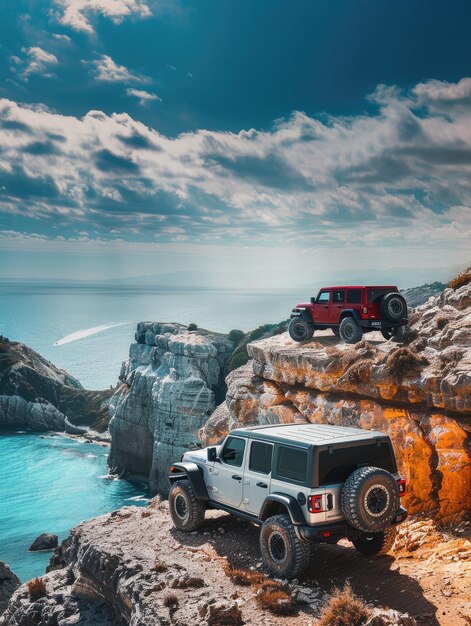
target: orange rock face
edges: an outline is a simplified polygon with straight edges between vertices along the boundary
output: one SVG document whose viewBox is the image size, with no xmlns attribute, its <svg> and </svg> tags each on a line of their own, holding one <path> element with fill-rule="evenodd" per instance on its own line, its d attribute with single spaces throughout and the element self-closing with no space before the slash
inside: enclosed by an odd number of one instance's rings
<svg viewBox="0 0 471 626">
<path fill-rule="evenodd" d="M 309 422 L 339 424 L 383 431 L 390 435 L 401 472 L 408 480 L 408 493 L 403 500 L 411 513 L 425 512 L 445 521 L 459 518 L 462 513 L 471 509 L 471 312 L 471 286 L 466 285 L 455 291 L 449 289 L 414 312 L 408 344 L 403 346 L 381 340 L 377 334 L 366 335 L 367 339 L 354 346 L 345 345 L 327 331 L 307 344 L 295 344 L 286 333 L 249 344 L 248 349 L 253 361 L 229 374 L 226 403 L 209 420 L 199 435 L 205 444 L 215 443 L 228 431 L 241 424 Z"/>
</svg>

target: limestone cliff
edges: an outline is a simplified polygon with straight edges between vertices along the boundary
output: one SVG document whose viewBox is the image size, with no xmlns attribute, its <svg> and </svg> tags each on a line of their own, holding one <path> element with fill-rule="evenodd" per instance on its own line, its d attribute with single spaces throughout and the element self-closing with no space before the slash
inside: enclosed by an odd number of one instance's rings
<svg viewBox="0 0 471 626">
<path fill-rule="evenodd" d="M 18 342 L 14 342 L 0 336 L 0 426 L 17 426 L 30 428 L 34 430 L 66 430 L 70 432 L 80 432 L 90 427 L 98 431 L 106 430 L 108 421 L 107 414 L 107 401 L 111 394 L 110 390 L 102 391 L 85 391 L 80 383 L 65 371 L 55 366 L 30 348 Z"/>
<path fill-rule="evenodd" d="M 429 512 L 445 519 L 455 518 L 471 507 L 470 433 L 471 429 L 471 283 L 454 289 L 449 288 L 414 311 L 405 345 L 387 342 L 378 334 L 365 335 L 365 340 L 354 346 L 345 345 L 328 331 L 317 333 L 309 343 L 295 344 L 286 333 L 249 344 L 248 351 L 253 361 L 229 374 L 226 402 L 215 411 L 200 433 L 204 445 L 218 441 L 231 429 L 240 424 L 306 422 L 324 422 L 383 430 L 391 435 L 401 469 L 408 479 L 410 491 L 406 501 L 411 512 Z"/>
<path fill-rule="evenodd" d="M 110 465 L 113 470 L 128 475 L 136 475 L 147 479 L 152 492 L 166 493 L 168 468 L 185 451 L 199 444 L 197 433 L 223 398 L 225 390 L 223 371 L 226 360 L 235 346 L 226 336 L 202 330 L 189 330 L 180 324 L 152 323 L 138 323 L 136 342 L 131 345 L 129 359 L 123 366 L 120 378 L 122 383 L 110 401 L 110 431 L 112 438 Z"/>
</svg>

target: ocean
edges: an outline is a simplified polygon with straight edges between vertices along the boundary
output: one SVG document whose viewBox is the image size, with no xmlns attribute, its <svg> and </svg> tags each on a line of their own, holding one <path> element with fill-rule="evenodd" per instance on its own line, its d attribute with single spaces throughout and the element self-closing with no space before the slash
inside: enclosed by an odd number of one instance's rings
<svg viewBox="0 0 471 626">
<path fill-rule="evenodd" d="M 102 389 L 116 384 L 122 361 L 126 359 L 137 321 L 171 321 L 186 324 L 193 322 L 201 327 L 220 332 L 227 332 L 234 328 L 247 331 L 265 323 L 275 323 L 287 318 L 292 307 L 304 297 L 292 290 L 282 292 L 163 289 L 54 285 L 0 284 L 0 334 L 28 345 L 58 366 L 64 368 L 87 388 Z M 41 532 L 54 532 L 62 538 L 67 536 L 69 529 L 81 521 L 110 511 L 126 504 L 145 504 L 146 487 L 123 480 L 109 480 L 106 462 L 108 449 L 94 444 L 83 443 L 58 435 L 44 437 L 18 430 L 0 431 L 0 560 L 7 562 L 23 581 L 43 573 L 51 553 L 28 553 L 27 548 Z"/>
<path fill-rule="evenodd" d="M 58 366 L 66 369 L 88 389 L 102 389 L 116 384 L 122 361 L 127 358 L 129 346 L 134 337 L 135 327 L 138 321 L 168 321 L 186 324 L 195 323 L 200 327 L 219 332 L 227 332 L 235 328 L 247 331 L 266 323 L 276 323 L 288 318 L 292 307 L 306 296 L 298 291 L 249 291 L 129 288 L 109 286 L 105 289 L 97 287 L 14 285 L 0 283 L 0 333 L 12 340 L 20 341 L 28 345 Z"/>
<path fill-rule="evenodd" d="M 47 552 L 29 553 L 28 548 L 37 536 L 45 531 L 57 534 L 62 541 L 69 533 L 69 529 L 82 521 L 113 510 L 126 504 L 147 505 L 145 485 L 109 478 L 106 461 L 109 449 L 99 445 L 85 443 L 59 435 L 45 435 L 17 430 L 0 430 L 0 559 L 10 565 L 13 571 L 24 581 L 44 573 L 51 554 Z"/>
</svg>

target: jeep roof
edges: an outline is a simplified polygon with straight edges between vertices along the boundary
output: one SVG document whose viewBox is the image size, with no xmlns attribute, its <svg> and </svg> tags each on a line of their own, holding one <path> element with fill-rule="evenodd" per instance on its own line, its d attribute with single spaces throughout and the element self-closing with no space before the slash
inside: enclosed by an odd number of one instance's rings
<svg viewBox="0 0 471 626">
<path fill-rule="evenodd" d="M 344 285 L 342 286 L 328 286 L 320 288 L 319 291 L 333 290 L 348 289 L 366 289 L 370 288 L 379 289 L 383 289 L 398 290 L 397 286 L 393 285 Z"/>
<path fill-rule="evenodd" d="M 250 426 L 236 429 L 229 434 L 233 436 L 249 437 L 252 439 L 260 439 L 266 441 L 296 443 L 299 447 L 308 448 L 311 446 L 325 445 L 331 442 L 336 444 L 371 440 L 389 437 L 383 433 L 375 430 L 366 431 L 362 429 L 326 424 L 277 424 L 273 425 Z"/>
</svg>

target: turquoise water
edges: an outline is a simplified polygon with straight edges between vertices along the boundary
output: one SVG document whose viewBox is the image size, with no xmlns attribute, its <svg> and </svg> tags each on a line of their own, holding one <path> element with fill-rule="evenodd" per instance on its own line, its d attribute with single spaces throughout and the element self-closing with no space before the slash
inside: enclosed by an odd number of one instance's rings
<svg viewBox="0 0 471 626">
<path fill-rule="evenodd" d="M 41 532 L 51 532 L 59 535 L 60 540 L 66 537 L 70 528 L 82 521 L 113 510 L 127 504 L 146 505 L 145 487 L 122 480 L 111 480 L 103 477 L 108 473 L 106 462 L 108 448 L 93 444 L 87 444 L 56 435 L 40 437 L 36 434 L 13 431 L 0 431 L 0 560 L 5 561 L 23 581 L 44 573 L 51 553 L 30 553 L 26 550 Z"/>
</svg>

